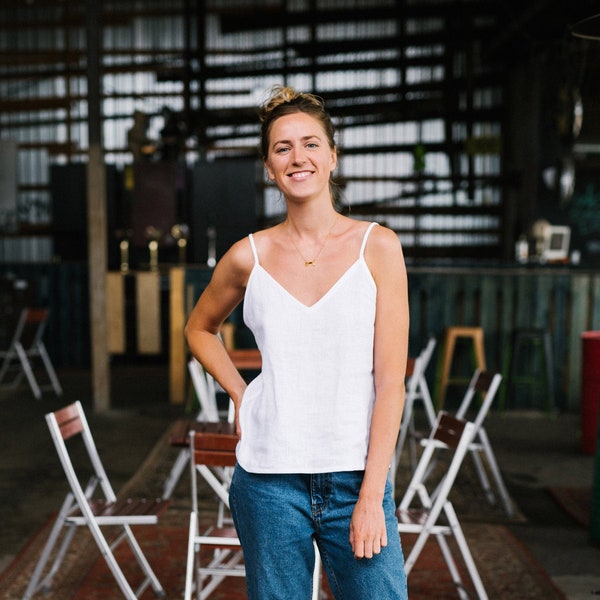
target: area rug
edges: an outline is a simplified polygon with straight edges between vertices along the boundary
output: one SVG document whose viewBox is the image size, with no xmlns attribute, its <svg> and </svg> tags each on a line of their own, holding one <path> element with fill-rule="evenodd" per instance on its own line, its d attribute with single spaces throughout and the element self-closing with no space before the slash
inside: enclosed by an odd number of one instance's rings
<svg viewBox="0 0 600 600">
<path fill-rule="evenodd" d="M 542 599 L 547 600 L 564 599 L 564 595 L 558 591 L 529 553 L 504 526 L 468 524 L 465 528 L 470 546 L 477 559 L 477 563 L 484 586 L 491 599 Z M 160 574 L 167 598 L 182 598 L 184 585 L 186 534 L 180 529 L 163 527 L 156 533 L 147 532 L 142 537 L 150 559 Z M 436 541 L 430 539 L 408 579 L 410 600 L 438 600 L 459 598 Z M 74 598 L 78 600 L 102 600 L 110 597 L 111 590 L 115 591 L 115 585 L 102 560 L 98 561 Z M 210 597 L 214 600 L 240 600 L 246 598 L 244 580 L 240 578 L 229 578 L 224 581 Z M 461 567 L 461 574 L 468 590 L 475 597 L 465 569 Z M 403 544 L 407 552 L 412 545 L 415 536 L 404 536 Z M 325 581 L 322 586 L 325 598 L 333 599 Z M 144 600 L 154 596 L 150 590 L 143 595 Z"/>
<path fill-rule="evenodd" d="M 592 488 L 588 486 L 583 487 L 563 486 L 552 486 L 547 490 L 552 497 L 562 509 L 562 510 L 583 527 L 587 528 L 590 527 L 592 507 Z"/>
<path fill-rule="evenodd" d="M 488 595 L 491 599 L 548 600 L 564 600 L 565 596 L 559 591 L 529 552 L 504 525 L 466 523 L 463 528 Z M 89 533 L 83 531 L 54 584 L 52 592 L 39 596 L 49 600 L 107 600 L 120 598 L 121 594 L 103 559 L 99 557 Z M 155 527 L 137 527 L 134 531 L 150 562 L 162 583 L 168 599 L 183 598 L 187 536 L 187 523 L 173 524 L 173 515 L 168 515 L 165 523 Z M 458 596 L 436 542 L 432 539 L 427 542 L 408 579 L 410 600 L 454 599 Z M 36 549 L 23 563 L 14 576 L 2 579 L 3 599 L 14 600 L 21 598 L 28 579 L 24 566 L 32 569 L 45 535 L 41 534 L 38 540 L 30 545 Z M 241 600 L 246 598 L 244 580 L 240 578 L 227 578 L 210 597 L 214 600 Z M 138 586 L 142 577 L 127 546 L 123 544 L 115 554 L 132 586 Z M 416 536 L 403 535 L 402 541 L 405 553 L 409 552 Z M 467 589 L 474 594 L 465 569 L 461 564 L 460 570 Z M 151 589 L 141 596 L 145 600 L 155 597 Z M 331 598 L 325 582 L 326 597 Z"/>
<path fill-rule="evenodd" d="M 483 582 L 490 599 L 564 599 L 563 595 L 525 547 L 517 540 L 502 521 L 511 522 L 500 508 L 488 505 L 467 469 L 462 476 L 471 480 L 457 486 L 455 504 Z M 136 527 L 134 531 L 166 591 L 166 598 L 181 598 L 183 594 L 189 511 L 189 478 L 185 472 L 168 509 L 157 527 Z M 41 596 L 47 600 L 116 600 L 122 597 L 119 589 L 87 531 L 81 529 L 76 536 L 62 569 L 56 576 L 52 591 Z M 436 542 L 432 539 L 427 544 L 411 573 L 408 581 L 411 600 L 449 599 L 458 597 Z M 169 447 L 166 432 L 136 474 L 121 491 L 121 495 L 157 495 L 177 454 L 176 450 Z M 0 597 L 6 600 L 16 600 L 21 598 L 52 523 L 50 521 L 24 548 L 18 557 L 0 577 Z M 234 600 L 246 598 L 243 578 L 227 578 L 210 598 L 214 600 Z M 116 552 L 134 588 L 142 577 L 125 545 Z M 214 518 L 215 500 L 208 494 L 201 498 L 201 520 L 209 522 Z M 414 536 L 402 535 L 403 546 L 407 555 L 414 540 Z M 471 588 L 465 569 L 461 568 L 466 586 Z M 144 599 L 155 598 L 151 589 L 143 594 Z M 402 486 L 405 475 L 400 474 L 396 485 Z"/>
</svg>

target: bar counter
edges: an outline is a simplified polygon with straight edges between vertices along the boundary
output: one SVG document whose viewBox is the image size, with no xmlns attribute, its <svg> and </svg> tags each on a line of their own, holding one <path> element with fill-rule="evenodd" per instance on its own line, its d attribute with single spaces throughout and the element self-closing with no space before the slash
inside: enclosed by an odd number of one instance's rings
<svg viewBox="0 0 600 600">
<path fill-rule="evenodd" d="M 480 326 L 484 329 L 486 357 L 488 368 L 503 371 L 506 352 L 510 349 L 513 333 L 518 329 L 548 329 L 552 335 L 556 406 L 557 410 L 578 411 L 580 404 L 581 370 L 581 335 L 584 331 L 600 329 L 600 269 L 582 266 L 559 264 L 481 262 L 465 261 L 407 261 L 411 321 L 409 352 L 416 355 L 431 334 L 438 340 L 437 359 L 446 327 L 454 325 Z M 205 268 L 189 265 L 184 270 L 184 314 L 188 313 L 211 276 Z M 428 373 L 430 379 L 436 373 Z"/>
<path fill-rule="evenodd" d="M 489 369 L 501 370 L 514 331 L 518 328 L 548 329 L 552 335 L 557 405 L 558 410 L 578 411 L 580 406 L 581 376 L 581 333 L 600 329 L 600 269 L 581 266 L 454 261 L 448 262 L 413 261 L 407 260 L 411 317 L 409 353 L 416 354 L 431 334 L 437 337 L 439 353 L 446 327 L 453 325 L 480 326 L 484 328 L 486 357 Z M 51 315 L 45 338 L 53 363 L 58 367 L 89 367 L 89 326 L 88 273 L 85 263 L 30 264 L 26 263 L 0 263 L 0 278 L 22 278 L 31 284 L 36 305 L 50 307 Z M 185 392 L 186 348 L 182 333 L 185 320 L 197 298 L 210 279 L 213 270 L 201 265 L 163 265 L 155 275 L 158 281 L 155 289 L 161 304 L 155 327 L 161 327 L 167 338 L 161 349 L 170 364 L 170 401 L 176 403 L 184 402 Z"/>
</svg>

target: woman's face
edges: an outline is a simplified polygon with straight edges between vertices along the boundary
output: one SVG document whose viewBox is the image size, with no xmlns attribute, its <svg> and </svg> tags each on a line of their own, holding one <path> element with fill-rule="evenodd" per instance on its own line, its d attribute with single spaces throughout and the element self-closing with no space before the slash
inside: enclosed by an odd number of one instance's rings
<svg viewBox="0 0 600 600">
<path fill-rule="evenodd" d="M 325 193 L 329 199 L 329 178 L 337 163 L 336 151 L 329 146 L 325 132 L 320 122 L 308 114 L 300 112 L 281 117 L 272 123 L 269 139 L 269 152 L 265 164 L 269 178 L 275 182 L 286 198 L 309 198 Z"/>
</svg>

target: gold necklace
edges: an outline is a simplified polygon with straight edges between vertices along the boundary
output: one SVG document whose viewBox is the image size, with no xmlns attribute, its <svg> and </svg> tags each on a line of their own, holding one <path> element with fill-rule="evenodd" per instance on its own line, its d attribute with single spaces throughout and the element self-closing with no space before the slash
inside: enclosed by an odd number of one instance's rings
<svg viewBox="0 0 600 600">
<path fill-rule="evenodd" d="M 322 244 L 317 253 L 313 259 L 309 259 L 305 258 L 290 233 L 290 239 L 296 250 L 304 262 L 304 266 L 307 267 L 312 266 L 312 267 L 316 266 L 316 261 L 326 244 L 337 220 L 337 212 L 331 226 L 328 231 L 326 236 Z"/>
</svg>

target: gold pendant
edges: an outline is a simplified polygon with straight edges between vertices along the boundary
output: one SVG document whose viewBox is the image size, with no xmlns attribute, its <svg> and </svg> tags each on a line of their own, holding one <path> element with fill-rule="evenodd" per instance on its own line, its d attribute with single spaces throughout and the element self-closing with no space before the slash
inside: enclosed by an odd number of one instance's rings
<svg viewBox="0 0 600 600">
<path fill-rule="evenodd" d="M 316 264 L 315 260 L 305 260 L 305 267 L 312 266 L 316 266 Z"/>
</svg>

